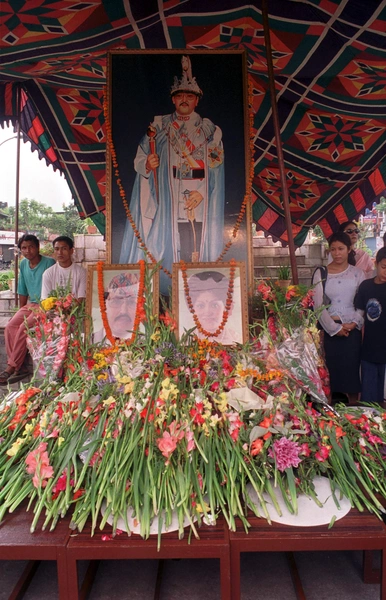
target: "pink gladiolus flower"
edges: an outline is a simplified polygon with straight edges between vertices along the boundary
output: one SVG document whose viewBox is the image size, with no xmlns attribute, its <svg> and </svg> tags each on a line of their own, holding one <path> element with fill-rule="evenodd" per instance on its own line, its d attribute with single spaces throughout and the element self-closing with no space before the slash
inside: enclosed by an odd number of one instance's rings
<svg viewBox="0 0 386 600">
<path fill-rule="evenodd" d="M 268 300 L 272 299 L 272 291 L 270 287 L 266 284 L 262 282 L 257 286 L 257 290 L 264 300 Z"/>
<path fill-rule="evenodd" d="M 174 450 L 176 449 L 178 440 L 177 438 L 170 435 L 170 433 L 165 431 L 162 437 L 157 440 L 157 445 L 162 454 L 165 458 L 169 459 Z"/>
<path fill-rule="evenodd" d="M 381 444 L 383 443 L 382 439 L 375 435 L 371 434 L 366 436 L 368 437 L 367 438 L 370 443 L 375 444 Z"/>
<path fill-rule="evenodd" d="M 185 437 L 187 444 L 187 451 L 188 453 L 194 450 L 195 446 L 194 435 L 192 431 L 191 430 L 187 430 L 185 433 Z"/>
<path fill-rule="evenodd" d="M 169 425 L 170 435 L 174 437 L 179 441 L 184 438 L 185 435 L 183 430 L 181 430 L 181 426 L 175 421 L 174 421 Z"/>
<path fill-rule="evenodd" d="M 297 467 L 302 460 L 299 456 L 301 449 L 297 443 L 290 440 L 287 438 L 283 437 L 280 439 L 275 441 L 272 448 L 269 451 L 269 456 L 275 459 L 278 469 L 283 472 L 288 468 L 293 467 Z"/>
<path fill-rule="evenodd" d="M 325 446 L 321 446 L 317 452 L 315 454 L 315 458 L 320 462 L 325 462 L 328 458 L 330 453 L 330 449 L 329 448 Z"/>
<path fill-rule="evenodd" d="M 307 443 L 302 443 L 300 447 L 301 449 L 300 454 L 305 456 L 307 457 L 311 455 L 311 451 Z"/>
<path fill-rule="evenodd" d="M 47 451 L 46 453 L 47 444 L 46 442 L 42 442 L 37 449 L 29 453 L 26 458 L 27 472 L 34 475 L 32 479 L 33 484 L 36 488 L 40 487 L 45 487 L 47 484 L 47 480 L 53 476 L 54 472 L 53 468 L 49 464 L 49 459 Z"/>
<path fill-rule="evenodd" d="M 226 415 L 229 421 L 229 431 L 231 438 L 235 441 L 239 440 L 238 439 L 239 433 L 241 426 L 243 426 L 243 422 L 239 419 L 239 414 L 235 412 L 228 412 L 230 413 L 226 413 Z"/>
</svg>

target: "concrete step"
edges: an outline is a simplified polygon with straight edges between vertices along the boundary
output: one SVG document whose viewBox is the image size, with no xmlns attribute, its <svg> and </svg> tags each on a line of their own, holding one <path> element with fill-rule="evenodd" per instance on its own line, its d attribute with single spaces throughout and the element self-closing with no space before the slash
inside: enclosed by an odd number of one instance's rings
<svg viewBox="0 0 386 600">
<path fill-rule="evenodd" d="M 258 266 L 261 265 L 270 265 L 275 266 L 290 265 L 290 256 L 258 256 L 254 255 L 254 265 Z M 306 256 L 296 256 L 296 262 L 298 265 L 302 265 L 306 264 Z"/>
<path fill-rule="evenodd" d="M 277 279 L 277 266 L 273 265 L 254 265 L 254 278 L 264 279 L 266 278 Z M 315 267 L 306 265 L 298 265 L 298 272 L 299 282 L 305 285 L 310 285 L 313 272 Z"/>
</svg>

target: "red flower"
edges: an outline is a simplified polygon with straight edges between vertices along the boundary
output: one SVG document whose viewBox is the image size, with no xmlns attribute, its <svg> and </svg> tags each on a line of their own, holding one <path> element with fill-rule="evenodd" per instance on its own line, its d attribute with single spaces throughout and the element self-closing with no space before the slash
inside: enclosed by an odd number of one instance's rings
<svg viewBox="0 0 386 600">
<path fill-rule="evenodd" d="M 255 440 L 254 441 L 251 446 L 250 454 L 253 456 L 255 456 L 259 454 L 262 450 L 264 445 L 264 441 L 260 438 L 259 438 Z"/>
<path fill-rule="evenodd" d="M 171 313 L 167 312 L 163 315 L 160 315 L 160 320 L 164 322 L 164 324 L 168 327 L 170 327 L 171 331 L 173 331 L 177 328 L 177 324 L 176 322 L 170 314 Z"/>
</svg>

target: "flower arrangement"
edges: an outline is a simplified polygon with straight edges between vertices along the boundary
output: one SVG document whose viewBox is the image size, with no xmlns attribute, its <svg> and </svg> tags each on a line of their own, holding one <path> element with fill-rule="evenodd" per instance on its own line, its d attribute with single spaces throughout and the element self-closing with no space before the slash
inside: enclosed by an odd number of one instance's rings
<svg viewBox="0 0 386 600">
<path fill-rule="evenodd" d="M 57 288 L 50 297 L 42 301 L 36 312 L 35 325 L 28 330 L 27 346 L 36 367 L 35 374 L 42 379 L 48 377 L 53 380 L 60 376 L 63 365 L 67 356 L 70 339 L 79 339 L 81 330 L 78 317 L 81 312 L 84 319 L 82 304 L 65 289 Z"/>
<path fill-rule="evenodd" d="M 33 531 L 41 514 L 45 515 L 43 527 L 53 529 L 60 517 L 71 512 L 73 529 L 81 530 L 90 518 L 94 535 L 110 521 L 116 533 L 122 521 L 129 535 L 135 522 L 144 538 L 148 537 L 155 523 L 160 545 L 162 532 L 176 518 L 180 538 L 188 524 L 196 537 L 202 522 L 213 523 L 221 512 L 231 530 L 235 528 L 235 518 L 241 518 L 247 529 L 246 502 L 250 503 L 250 486 L 260 501 L 251 505 L 255 513 L 269 519 L 265 493 L 280 513 L 277 497 L 282 497 L 290 511 L 296 514 L 298 494 L 305 493 L 319 503 L 313 483 L 316 474 L 328 477 L 338 510 L 340 492 L 362 511 L 365 507 L 380 516 L 382 509 L 378 494 L 385 499 L 386 412 L 369 408 L 332 410 L 324 399 L 319 367 L 320 355 L 311 331 L 316 318 L 309 308 L 313 294 L 296 287 L 283 292 L 262 281 L 259 292 L 265 297 L 267 315 L 258 337 L 242 348 L 226 347 L 187 335 L 177 341 L 171 318 L 154 318 L 148 305 L 145 332 L 137 335 L 130 345 L 89 347 L 77 332 L 82 315 L 76 311 L 69 352 L 63 365 L 63 383 L 46 376 L 38 388 L 32 386 L 4 400 L 0 408 L 0 522 L 7 510 L 14 510 L 26 497 L 34 508 L 31 526 Z M 302 327 L 297 312 L 304 311 Z"/>
</svg>

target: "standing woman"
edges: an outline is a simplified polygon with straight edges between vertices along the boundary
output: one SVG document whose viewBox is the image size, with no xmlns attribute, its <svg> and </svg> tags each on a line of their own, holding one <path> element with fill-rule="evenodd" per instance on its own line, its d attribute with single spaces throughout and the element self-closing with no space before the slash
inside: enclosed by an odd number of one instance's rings
<svg viewBox="0 0 386 600">
<path fill-rule="evenodd" d="M 365 278 L 363 271 L 349 263 L 349 258 L 351 247 L 351 241 L 348 233 L 336 232 L 329 239 L 329 248 L 332 260 L 327 267 L 327 278 L 323 282 L 323 272 L 319 267 L 315 272 L 313 278 L 315 286 L 314 302 L 317 309 L 327 302 L 326 295 L 330 303 L 321 313 L 319 321 L 324 331 L 324 344 L 326 361 L 330 376 L 331 393 L 342 393 L 348 396 L 349 404 L 356 404 L 360 390 L 360 378 L 359 374 L 360 364 L 361 330 L 363 323 L 363 318 L 354 306 L 354 299 L 359 285 Z"/>
<path fill-rule="evenodd" d="M 374 271 L 375 268 L 372 260 L 368 253 L 361 249 L 356 249 L 356 245 L 358 241 L 360 232 L 357 225 L 353 222 L 347 221 L 340 225 L 338 231 L 346 233 L 349 237 L 351 242 L 351 252 L 354 257 L 355 261 L 355 266 L 360 269 L 365 273 L 365 279 L 375 276 Z"/>
</svg>

